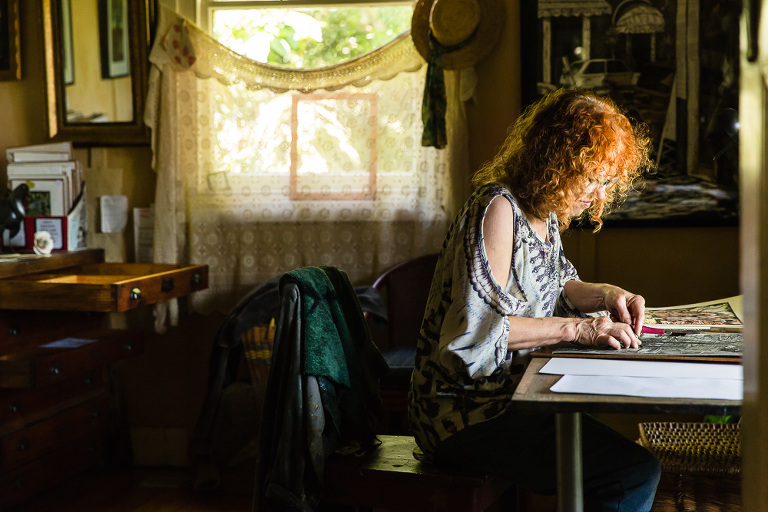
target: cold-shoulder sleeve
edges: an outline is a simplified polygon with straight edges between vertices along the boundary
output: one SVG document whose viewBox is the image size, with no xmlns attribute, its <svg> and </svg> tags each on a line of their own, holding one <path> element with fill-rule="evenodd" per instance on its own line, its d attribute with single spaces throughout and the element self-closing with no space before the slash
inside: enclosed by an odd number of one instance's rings
<svg viewBox="0 0 768 512">
<path fill-rule="evenodd" d="M 453 365 L 456 371 L 464 371 L 473 379 L 487 378 L 498 372 L 502 372 L 513 363 L 513 354 L 507 351 L 510 326 L 508 316 L 540 317 L 552 315 L 562 287 L 560 283 L 563 272 L 570 273 L 572 269 L 559 269 L 563 263 L 555 256 L 560 244 L 546 244 L 536 237 L 513 198 L 504 188 L 480 197 L 472 203 L 464 219 L 466 223 L 461 243 L 454 246 L 454 264 L 447 313 L 444 318 L 440 334 L 443 351 L 441 362 L 445 365 Z M 514 214 L 513 259 L 507 286 L 503 289 L 493 276 L 487 258 L 482 229 L 484 217 L 491 201 L 500 195 L 512 203 Z"/>
</svg>

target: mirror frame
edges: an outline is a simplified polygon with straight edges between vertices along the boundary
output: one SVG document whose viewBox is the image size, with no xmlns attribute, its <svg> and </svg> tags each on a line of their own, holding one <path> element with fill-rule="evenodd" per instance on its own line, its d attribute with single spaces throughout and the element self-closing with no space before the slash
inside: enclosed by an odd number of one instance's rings
<svg viewBox="0 0 768 512">
<path fill-rule="evenodd" d="M 156 0 L 128 1 L 130 64 L 132 83 L 133 121 L 101 123 L 66 123 L 62 60 L 61 5 L 61 0 L 43 0 L 43 24 L 45 47 L 45 79 L 48 137 L 52 140 L 67 140 L 81 146 L 138 145 L 149 144 L 150 137 L 149 130 L 143 122 L 145 99 L 147 93 L 149 40 L 151 23 L 150 15 L 155 15 L 151 3 Z"/>
</svg>

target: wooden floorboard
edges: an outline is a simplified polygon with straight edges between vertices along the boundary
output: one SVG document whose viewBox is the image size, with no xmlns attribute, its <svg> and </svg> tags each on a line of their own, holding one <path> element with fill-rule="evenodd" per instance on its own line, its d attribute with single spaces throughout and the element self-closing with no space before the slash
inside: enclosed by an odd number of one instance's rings
<svg viewBox="0 0 768 512">
<path fill-rule="evenodd" d="M 253 473 L 250 465 L 227 472 L 222 478 L 220 489 L 207 491 L 193 489 L 194 476 L 189 470 L 173 468 L 111 468 L 88 471 L 69 479 L 17 506 L 7 510 L 7 512 L 41 512 L 45 511 L 68 512 L 250 512 L 252 503 Z"/>
</svg>

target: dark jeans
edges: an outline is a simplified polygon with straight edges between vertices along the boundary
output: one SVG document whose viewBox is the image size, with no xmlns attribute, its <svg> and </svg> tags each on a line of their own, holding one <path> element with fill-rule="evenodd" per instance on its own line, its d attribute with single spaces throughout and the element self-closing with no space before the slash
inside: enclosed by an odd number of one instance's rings
<svg viewBox="0 0 768 512">
<path fill-rule="evenodd" d="M 554 495 L 557 487 L 555 425 L 554 415 L 528 415 L 517 413 L 508 413 L 497 418 L 465 428 L 453 435 L 437 446 L 434 456 L 435 464 L 499 476 L 539 494 Z M 582 415 L 582 434 L 584 497 L 585 512 L 619 511 L 624 512 L 637 511 L 648 512 L 651 508 L 660 475 L 659 463 L 652 454 L 642 447 L 588 415 Z"/>
</svg>

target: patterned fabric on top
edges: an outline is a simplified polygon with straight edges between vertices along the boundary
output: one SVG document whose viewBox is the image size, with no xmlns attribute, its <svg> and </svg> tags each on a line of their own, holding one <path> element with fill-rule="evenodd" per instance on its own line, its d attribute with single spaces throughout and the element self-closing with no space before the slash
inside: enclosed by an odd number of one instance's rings
<svg viewBox="0 0 768 512">
<path fill-rule="evenodd" d="M 451 225 L 438 261 L 418 341 L 415 367 L 410 388 L 410 423 L 420 447 L 428 456 L 436 444 L 466 426 L 493 418 L 504 412 L 528 362 L 530 350 L 510 352 L 506 349 L 510 326 L 508 315 L 529 317 L 580 316 L 562 292 L 565 282 L 579 278 L 574 268 L 564 256 L 555 215 L 551 215 L 547 222 L 547 239 L 543 240 L 534 230 L 508 190 L 497 184 L 490 184 L 477 189 Z M 488 207 L 495 198 L 511 202 L 514 214 L 513 260 L 506 288 L 502 290 L 491 273 L 483 241 L 482 223 Z"/>
</svg>

